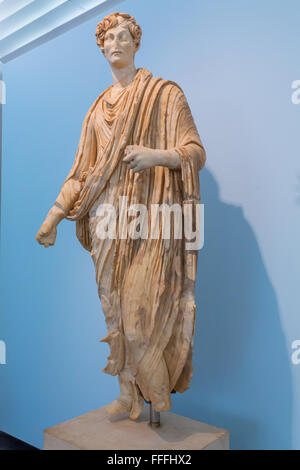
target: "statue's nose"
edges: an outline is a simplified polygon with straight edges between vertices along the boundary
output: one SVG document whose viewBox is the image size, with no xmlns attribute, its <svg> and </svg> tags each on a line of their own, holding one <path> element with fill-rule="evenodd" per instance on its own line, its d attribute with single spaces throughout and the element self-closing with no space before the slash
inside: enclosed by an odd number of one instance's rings
<svg viewBox="0 0 300 470">
<path fill-rule="evenodd" d="M 115 47 L 119 45 L 119 41 L 118 38 L 114 38 L 114 40 L 112 42 L 112 46 Z"/>
</svg>

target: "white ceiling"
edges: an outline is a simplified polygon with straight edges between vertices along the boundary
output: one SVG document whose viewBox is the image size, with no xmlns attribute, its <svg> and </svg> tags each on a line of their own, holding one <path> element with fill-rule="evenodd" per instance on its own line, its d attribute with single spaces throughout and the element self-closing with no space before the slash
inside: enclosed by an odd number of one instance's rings
<svg viewBox="0 0 300 470">
<path fill-rule="evenodd" d="M 67 30 L 91 17 L 116 5 L 124 0 L 4 0 L 0 1 L 0 61 L 6 62 Z"/>
</svg>

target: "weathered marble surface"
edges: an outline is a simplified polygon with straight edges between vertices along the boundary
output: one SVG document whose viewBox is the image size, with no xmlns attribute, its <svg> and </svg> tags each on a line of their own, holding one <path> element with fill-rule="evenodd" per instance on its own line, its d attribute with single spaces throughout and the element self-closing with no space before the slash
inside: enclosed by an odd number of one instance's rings
<svg viewBox="0 0 300 470">
<path fill-rule="evenodd" d="M 46 248 L 55 244 L 58 223 L 64 218 L 76 222 L 76 234 L 83 247 L 89 251 L 94 263 L 98 292 L 107 325 L 107 334 L 101 341 L 108 343 L 111 351 L 104 372 L 119 376 L 120 396 L 106 407 L 111 416 L 127 411 L 132 419 L 137 419 L 143 409 L 144 401 L 151 402 L 157 412 L 171 409 L 171 392 L 184 392 L 189 388 L 193 370 L 192 358 L 196 313 L 194 292 L 198 253 L 196 249 L 186 250 L 186 239 L 174 237 L 174 216 L 171 220 L 170 239 L 163 238 L 163 219 L 158 221 L 158 237 L 133 239 L 129 236 L 106 239 L 99 238 L 97 229 L 101 220 L 97 213 L 99 207 L 109 204 L 117 209 L 120 199 L 126 197 L 130 206 L 138 204 L 151 213 L 153 205 L 176 205 L 183 211 L 188 205 L 193 211 L 200 200 L 199 172 L 204 166 L 206 155 L 183 91 L 175 82 L 156 77 L 146 68 L 135 69 L 134 56 L 140 45 L 141 29 L 130 15 L 113 13 L 99 23 L 96 34 L 97 42 L 110 66 L 114 83 L 99 96 L 90 108 L 84 120 L 77 153 L 72 167 L 53 206 L 36 236 L 37 241 Z M 117 226 L 124 226 L 118 212 Z"/>
</svg>

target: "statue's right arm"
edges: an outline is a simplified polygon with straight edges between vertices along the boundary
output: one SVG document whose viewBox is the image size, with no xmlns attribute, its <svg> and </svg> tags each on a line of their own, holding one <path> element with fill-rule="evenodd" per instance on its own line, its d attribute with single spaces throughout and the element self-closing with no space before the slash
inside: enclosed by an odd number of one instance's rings
<svg viewBox="0 0 300 470">
<path fill-rule="evenodd" d="M 84 172 L 88 170 L 89 167 L 94 165 L 96 159 L 97 149 L 97 144 L 93 121 L 94 120 L 90 119 L 88 125 L 79 165 L 76 165 L 76 169 L 72 174 L 72 176 L 67 178 L 64 183 L 53 206 L 48 213 L 42 225 L 36 235 L 36 240 L 42 245 L 46 247 L 54 245 L 57 232 L 57 226 L 68 214 L 79 197 L 82 184 L 80 178 Z M 73 167 L 75 166 L 75 161 Z"/>
</svg>

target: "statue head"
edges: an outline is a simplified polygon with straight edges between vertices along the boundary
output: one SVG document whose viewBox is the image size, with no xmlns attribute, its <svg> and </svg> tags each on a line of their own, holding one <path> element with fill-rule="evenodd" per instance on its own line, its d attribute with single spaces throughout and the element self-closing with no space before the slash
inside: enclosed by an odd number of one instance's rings
<svg viewBox="0 0 300 470">
<path fill-rule="evenodd" d="M 139 49 L 142 32 L 141 27 L 136 22 L 134 17 L 126 13 L 114 12 L 107 16 L 97 25 L 96 34 L 96 41 L 110 65 L 118 68 L 122 68 L 133 62 L 136 51 Z"/>
</svg>

